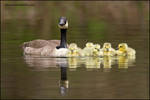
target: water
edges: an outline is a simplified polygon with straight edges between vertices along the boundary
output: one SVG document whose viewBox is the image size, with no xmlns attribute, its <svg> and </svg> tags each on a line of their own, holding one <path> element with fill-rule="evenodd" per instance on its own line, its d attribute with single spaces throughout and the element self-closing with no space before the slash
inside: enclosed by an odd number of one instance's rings
<svg viewBox="0 0 150 100">
<path fill-rule="evenodd" d="M 104 42 L 110 42 L 115 49 L 117 47 L 118 43 L 125 42 L 131 47 L 135 49 L 137 53 L 136 58 L 118 57 L 120 58 L 112 57 L 113 58 L 107 57 L 102 58 L 98 57 L 68 58 L 43 58 L 27 56 L 23 56 L 23 53 L 20 46 L 23 42 L 39 38 L 48 39 L 58 39 L 60 38 L 58 29 L 56 30 L 56 34 L 48 34 L 43 37 L 40 33 L 36 33 L 39 28 L 34 28 L 34 26 L 28 25 L 28 22 L 22 22 L 20 21 L 19 25 L 13 22 L 19 22 L 17 21 L 6 21 L 3 25 L 2 29 L 1 52 L 1 97 L 7 99 L 17 99 L 15 98 L 24 99 L 31 99 L 62 98 L 112 98 L 116 99 L 123 98 L 139 98 L 144 99 L 149 97 L 149 57 L 148 44 L 149 38 L 148 31 L 148 27 L 140 25 L 136 26 L 124 25 L 125 24 L 116 25 L 112 25 L 113 27 L 109 28 L 103 37 L 97 30 L 91 32 L 85 27 L 81 27 L 79 28 L 75 27 L 71 27 L 68 31 L 68 43 L 75 42 L 81 47 L 83 47 L 87 41 L 98 43 L 102 46 Z M 125 28 L 121 29 L 122 26 L 125 26 Z"/>
</svg>

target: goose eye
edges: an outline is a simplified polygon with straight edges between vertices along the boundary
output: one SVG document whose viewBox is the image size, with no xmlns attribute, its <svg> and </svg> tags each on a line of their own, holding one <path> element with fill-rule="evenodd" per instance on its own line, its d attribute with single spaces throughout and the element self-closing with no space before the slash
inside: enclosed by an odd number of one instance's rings
<svg viewBox="0 0 150 100">
<path fill-rule="evenodd" d="M 66 19 L 64 23 L 66 24 Z"/>
</svg>

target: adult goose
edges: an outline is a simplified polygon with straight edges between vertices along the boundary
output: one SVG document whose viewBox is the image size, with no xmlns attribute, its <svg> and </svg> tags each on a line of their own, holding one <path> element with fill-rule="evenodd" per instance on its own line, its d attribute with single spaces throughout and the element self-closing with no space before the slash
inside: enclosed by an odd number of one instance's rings
<svg viewBox="0 0 150 100">
<path fill-rule="evenodd" d="M 55 57 L 66 57 L 66 55 L 68 51 L 67 47 L 66 34 L 68 27 L 68 19 L 67 21 L 66 17 L 60 17 L 58 26 L 59 26 L 61 34 L 61 40 L 43 40 L 39 39 L 27 42 L 24 42 L 22 46 L 24 51 L 24 54 L 27 55 L 38 55 L 42 56 Z"/>
</svg>

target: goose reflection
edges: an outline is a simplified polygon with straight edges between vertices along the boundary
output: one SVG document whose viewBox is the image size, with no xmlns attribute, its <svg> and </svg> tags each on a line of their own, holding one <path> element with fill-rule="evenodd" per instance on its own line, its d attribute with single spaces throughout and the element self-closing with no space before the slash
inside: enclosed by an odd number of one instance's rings
<svg viewBox="0 0 150 100">
<path fill-rule="evenodd" d="M 31 55 L 33 56 L 30 55 L 26 55 L 25 54 L 24 59 L 26 63 L 29 67 L 33 68 L 33 70 L 39 71 L 48 70 L 48 68 L 53 67 L 57 67 L 59 60 L 56 58 L 44 58 L 36 56 Z"/>
<path fill-rule="evenodd" d="M 118 61 L 118 69 L 126 69 L 130 66 L 133 66 L 135 62 L 136 57 L 134 56 L 119 56 L 117 57 Z"/>
<path fill-rule="evenodd" d="M 53 69 L 58 69 L 56 70 L 60 69 L 60 74 L 61 72 L 60 76 L 59 85 L 61 95 L 66 95 L 68 90 L 69 84 L 69 82 L 67 78 L 67 73 L 68 63 L 68 59 L 66 58 L 43 58 L 31 55 L 25 55 L 24 58 L 25 62 L 31 67 L 35 69 L 36 71 L 39 70 L 37 71 L 41 71 L 45 70 L 44 71 L 48 68 L 53 67 Z"/>
<path fill-rule="evenodd" d="M 61 79 L 59 83 L 60 91 L 61 95 L 63 96 L 67 94 L 69 85 L 69 82 L 67 78 L 67 65 L 66 67 L 64 66 L 60 66 L 61 72 Z"/>
</svg>

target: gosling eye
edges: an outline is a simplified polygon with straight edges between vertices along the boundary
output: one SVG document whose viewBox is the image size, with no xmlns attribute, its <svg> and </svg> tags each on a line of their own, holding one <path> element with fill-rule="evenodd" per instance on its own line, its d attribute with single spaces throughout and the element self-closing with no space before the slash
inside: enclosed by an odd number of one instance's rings
<svg viewBox="0 0 150 100">
<path fill-rule="evenodd" d="M 122 48 L 122 46 L 119 47 Z"/>
</svg>

